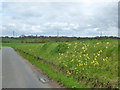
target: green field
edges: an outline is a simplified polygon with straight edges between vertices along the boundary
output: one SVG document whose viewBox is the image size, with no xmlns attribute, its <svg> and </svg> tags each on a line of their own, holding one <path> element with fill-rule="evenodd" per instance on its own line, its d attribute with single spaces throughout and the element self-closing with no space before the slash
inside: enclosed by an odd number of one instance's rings
<svg viewBox="0 0 120 90">
<path fill-rule="evenodd" d="M 57 81 L 62 83 L 65 86 L 69 88 L 79 87 L 84 87 L 91 88 L 96 87 L 94 88 L 99 88 L 103 87 L 103 88 L 107 87 L 108 88 L 112 87 L 114 88 L 118 87 L 118 40 L 116 39 L 106 39 L 102 40 L 83 40 L 67 42 L 56 42 L 36 43 L 3 43 L 3 46 L 8 46 L 12 47 L 22 55 L 32 62 L 35 65 L 41 69 L 48 74 L 49 77 Z M 50 70 L 54 69 L 57 73 L 55 77 L 51 75 L 55 75 L 55 73 Z M 47 64 L 47 65 L 42 67 L 42 63 Z M 65 80 L 60 80 L 62 79 L 67 79 Z"/>
</svg>

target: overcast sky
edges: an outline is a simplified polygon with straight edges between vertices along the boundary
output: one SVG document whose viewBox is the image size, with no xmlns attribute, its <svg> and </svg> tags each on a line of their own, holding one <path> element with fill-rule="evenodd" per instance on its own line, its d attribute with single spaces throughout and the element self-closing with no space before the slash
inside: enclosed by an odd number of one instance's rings
<svg viewBox="0 0 120 90">
<path fill-rule="evenodd" d="M 88 37 L 95 36 L 99 36 L 102 31 L 102 35 L 111 36 L 117 36 L 118 34 L 118 2 L 2 2 L 2 12 L 0 12 L 0 16 L 2 16 L 2 27 L 0 27 L 3 36 L 12 36 L 13 31 L 15 31 L 15 35 L 17 36 L 22 35 L 35 35 L 56 36 L 57 34 L 57 32 L 59 32 L 59 36 L 76 36 L 83 37 L 90 36 Z"/>
</svg>

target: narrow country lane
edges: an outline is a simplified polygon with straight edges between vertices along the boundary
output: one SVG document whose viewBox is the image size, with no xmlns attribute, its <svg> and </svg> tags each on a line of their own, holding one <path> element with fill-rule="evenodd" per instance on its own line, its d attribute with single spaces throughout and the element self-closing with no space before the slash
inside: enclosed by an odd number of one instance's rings
<svg viewBox="0 0 120 90">
<path fill-rule="evenodd" d="M 49 87 L 45 85 L 41 82 L 39 80 L 31 69 L 29 65 L 24 62 L 26 61 L 22 60 L 23 58 L 16 53 L 13 48 L 7 47 L 2 47 L 2 88 L 49 88 Z"/>
</svg>

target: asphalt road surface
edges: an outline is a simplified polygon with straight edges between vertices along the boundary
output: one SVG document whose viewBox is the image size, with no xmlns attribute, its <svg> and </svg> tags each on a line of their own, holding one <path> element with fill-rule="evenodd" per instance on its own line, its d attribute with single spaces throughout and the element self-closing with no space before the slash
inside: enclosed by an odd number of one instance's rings
<svg viewBox="0 0 120 90">
<path fill-rule="evenodd" d="M 26 64 L 22 57 L 15 52 L 14 49 L 13 49 L 9 47 L 2 47 L 2 88 L 48 88 L 50 87 L 46 85 L 39 81 L 39 80 L 36 76 L 34 72 L 32 70 L 29 65 Z"/>
</svg>

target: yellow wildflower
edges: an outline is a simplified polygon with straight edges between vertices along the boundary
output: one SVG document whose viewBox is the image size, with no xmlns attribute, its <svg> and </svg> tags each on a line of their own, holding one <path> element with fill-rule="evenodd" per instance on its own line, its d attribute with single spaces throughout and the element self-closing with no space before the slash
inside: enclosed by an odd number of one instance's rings
<svg viewBox="0 0 120 90">
<path fill-rule="evenodd" d="M 85 54 L 82 55 L 85 56 Z"/>
<path fill-rule="evenodd" d="M 80 63 L 79 66 L 80 66 L 84 65 Z"/>
<path fill-rule="evenodd" d="M 106 43 L 109 44 L 109 42 Z"/>
<path fill-rule="evenodd" d="M 102 52 L 102 50 L 99 51 Z"/>
<path fill-rule="evenodd" d="M 105 61 L 105 59 L 102 60 Z"/>
<path fill-rule="evenodd" d="M 82 47 L 82 49 L 85 49 L 85 47 Z"/>
<path fill-rule="evenodd" d="M 90 59 L 88 56 L 87 59 Z"/>
<path fill-rule="evenodd" d="M 67 65 L 64 66 L 67 67 Z"/>
<path fill-rule="evenodd" d="M 100 54 L 97 55 L 100 56 Z"/>
<path fill-rule="evenodd" d="M 70 61 L 73 62 L 73 59 Z"/>
<path fill-rule="evenodd" d="M 71 46 L 71 44 L 67 44 L 70 46 Z"/>
<path fill-rule="evenodd" d="M 71 55 L 74 57 L 76 55 Z"/>
<path fill-rule="evenodd" d="M 96 60 L 96 58 L 93 59 Z"/>
<path fill-rule="evenodd" d="M 99 43 L 96 44 L 99 45 Z"/>
</svg>

